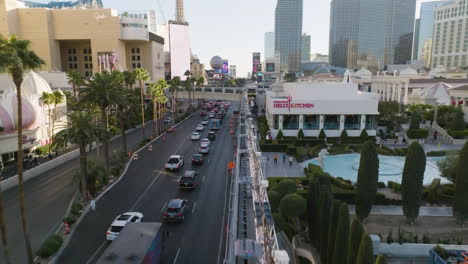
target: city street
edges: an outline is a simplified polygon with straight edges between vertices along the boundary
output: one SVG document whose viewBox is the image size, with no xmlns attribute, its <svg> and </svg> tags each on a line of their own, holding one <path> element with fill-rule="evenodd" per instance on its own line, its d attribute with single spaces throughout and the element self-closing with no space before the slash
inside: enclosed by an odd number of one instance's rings
<svg viewBox="0 0 468 264">
<path fill-rule="evenodd" d="M 96 211 L 88 214 L 77 228 L 70 242 L 57 263 L 95 263 L 109 244 L 105 238 L 105 234 L 111 223 L 117 215 L 129 211 L 137 211 L 143 213 L 145 222 L 162 222 L 162 214 L 168 201 L 173 198 L 183 198 L 189 200 L 190 209 L 188 215 L 183 223 L 163 224 L 163 231 L 169 231 L 169 238 L 166 242 L 162 258 L 163 263 L 221 263 L 224 255 L 224 239 L 227 216 L 227 189 L 230 181 L 227 172 L 227 163 L 232 160 L 234 153 L 233 140 L 230 135 L 229 121 L 232 115 L 232 110 L 227 113 L 221 129 L 216 133 L 216 140 L 212 142 L 209 155 L 205 156 L 205 164 L 193 169 L 199 173 L 198 178 L 203 183 L 194 191 L 180 190 L 177 182 L 180 175 L 185 170 L 192 170 L 191 159 L 192 155 L 198 152 L 199 142 L 190 140 L 190 135 L 202 118 L 198 114 L 178 126 L 176 133 L 169 133 L 164 140 L 160 139 L 153 143 L 153 151 L 143 150 L 140 154 L 138 160 L 132 163 L 123 179 L 98 201 Z M 180 172 L 167 172 L 163 170 L 164 165 L 169 156 L 175 154 L 179 154 L 185 157 L 185 165 Z M 203 138 L 208 134 L 208 128 L 203 131 Z M 233 109 L 237 108 L 239 103 L 233 103 Z"/>
</svg>

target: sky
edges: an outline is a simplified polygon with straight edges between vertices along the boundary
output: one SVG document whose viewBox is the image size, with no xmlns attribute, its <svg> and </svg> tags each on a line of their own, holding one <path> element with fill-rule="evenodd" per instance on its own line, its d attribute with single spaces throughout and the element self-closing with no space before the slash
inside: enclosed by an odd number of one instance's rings
<svg viewBox="0 0 468 264">
<path fill-rule="evenodd" d="M 277 0 L 233 0 L 229 1 L 201 0 L 184 0 L 186 20 L 190 23 L 192 53 L 197 55 L 204 64 L 206 69 L 210 69 L 209 60 L 216 55 L 229 60 L 229 65 L 237 65 L 237 76 L 246 77 L 252 66 L 252 52 L 261 52 L 263 57 L 265 32 L 274 31 L 274 12 Z M 311 53 L 317 53 L 328 54 L 330 0 L 304 0 L 303 32 L 311 35 Z M 105 7 L 121 10 L 140 10 L 157 9 L 159 23 L 175 18 L 175 0 L 102 0 Z M 417 0 L 417 16 L 419 16 L 419 5 L 422 0 Z M 50 2 L 46 0 L 40 0 L 37 2 Z"/>
</svg>

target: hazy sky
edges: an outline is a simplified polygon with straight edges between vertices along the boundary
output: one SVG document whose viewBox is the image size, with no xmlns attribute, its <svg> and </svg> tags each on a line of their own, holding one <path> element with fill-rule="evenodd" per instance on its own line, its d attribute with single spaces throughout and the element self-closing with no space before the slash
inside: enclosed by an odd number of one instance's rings
<svg viewBox="0 0 468 264">
<path fill-rule="evenodd" d="M 264 41 L 264 32 L 274 31 L 274 12 L 277 0 L 233 0 L 229 1 L 201 0 L 185 0 L 185 16 L 191 27 L 192 54 L 197 54 L 208 70 L 211 56 L 217 55 L 229 60 L 229 63 L 237 65 L 238 76 L 246 76 L 248 71 L 251 71 L 252 52 L 261 52 L 263 59 Z M 311 53 L 328 53 L 329 12 L 331 0 L 304 0 L 303 32 L 311 35 Z M 159 16 L 159 22 L 166 21 L 175 17 L 175 0 L 102 0 L 105 7 L 109 7 L 119 10 L 138 10 L 157 9 Z M 417 12 L 419 10 L 419 2 L 422 0 L 418 0 Z M 46 0 L 38 0 L 42 2 L 49 2 Z"/>
</svg>

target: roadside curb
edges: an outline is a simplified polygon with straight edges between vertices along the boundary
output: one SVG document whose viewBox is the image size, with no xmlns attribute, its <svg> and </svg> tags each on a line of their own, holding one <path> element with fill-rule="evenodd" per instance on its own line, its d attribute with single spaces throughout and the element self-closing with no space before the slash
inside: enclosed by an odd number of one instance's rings
<svg viewBox="0 0 468 264">
<path fill-rule="evenodd" d="M 58 259 L 61 255 L 66 247 L 69 243 L 76 229 L 83 220 L 85 216 L 89 213 L 90 209 L 89 203 L 84 206 L 84 209 L 82 213 L 75 223 L 70 233 L 66 238 L 62 244 L 61 247 L 48 262 L 48 264 L 53 264 L 57 263 Z M 96 197 L 95 202 L 97 203 L 101 197 L 102 197 L 124 178 L 127 171 L 131 164 L 132 164 L 134 155 L 138 153 L 142 150 L 146 148 L 146 147 L 167 134 L 167 131 L 162 133 L 162 134 L 151 140 L 146 144 L 134 152 L 127 163 L 124 170 L 120 175 L 116 181 L 111 184 L 102 192 Z M 173 126 L 177 127 L 190 118 L 199 110 L 196 110 L 190 114 L 184 119 Z"/>
</svg>

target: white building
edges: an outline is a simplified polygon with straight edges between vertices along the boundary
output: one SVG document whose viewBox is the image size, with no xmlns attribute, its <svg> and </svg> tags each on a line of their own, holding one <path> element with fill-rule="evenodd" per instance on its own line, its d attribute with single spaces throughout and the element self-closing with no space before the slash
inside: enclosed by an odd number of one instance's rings
<svg viewBox="0 0 468 264">
<path fill-rule="evenodd" d="M 237 74 L 237 70 L 236 65 L 229 65 L 229 76 L 233 77 L 231 78 L 236 78 Z"/>
<path fill-rule="evenodd" d="M 378 94 L 358 91 L 358 85 L 351 82 L 348 74 L 343 83 L 320 83 L 304 82 L 276 84 L 272 85 L 272 91 L 266 92 L 266 114 L 270 127 L 271 135 L 274 139 L 281 128 L 284 136 L 297 136 L 299 129 L 302 129 L 306 137 L 317 137 L 323 128 L 327 137 L 339 137 L 344 129 L 350 137 L 358 137 L 365 128 L 369 136 L 376 136 L 378 109 Z"/>
</svg>

